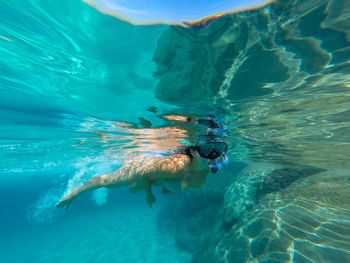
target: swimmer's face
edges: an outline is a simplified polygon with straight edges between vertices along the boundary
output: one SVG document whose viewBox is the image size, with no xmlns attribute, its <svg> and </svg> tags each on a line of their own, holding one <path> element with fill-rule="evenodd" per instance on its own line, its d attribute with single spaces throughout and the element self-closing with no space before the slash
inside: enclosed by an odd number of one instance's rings
<svg viewBox="0 0 350 263">
<path fill-rule="evenodd" d="M 191 153 L 193 157 L 196 161 L 201 167 L 206 167 L 207 169 L 208 165 L 208 159 L 202 157 L 198 154 L 197 150 L 193 149 L 190 149 Z"/>
</svg>

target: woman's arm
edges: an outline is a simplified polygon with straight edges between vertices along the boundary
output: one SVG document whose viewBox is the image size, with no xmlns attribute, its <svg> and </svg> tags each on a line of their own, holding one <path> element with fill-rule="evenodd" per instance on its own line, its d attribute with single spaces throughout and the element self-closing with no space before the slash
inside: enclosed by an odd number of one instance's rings
<svg viewBox="0 0 350 263">
<path fill-rule="evenodd" d="M 217 120 L 215 116 L 213 115 L 209 115 L 208 118 L 204 119 L 200 119 L 178 115 L 163 115 L 162 117 L 165 119 L 172 121 L 186 122 L 194 124 L 200 124 L 208 126 L 208 127 L 213 129 L 222 128 L 223 125 L 217 122 Z"/>
<path fill-rule="evenodd" d="M 56 205 L 57 208 L 61 208 L 68 209 L 73 201 L 82 194 L 88 191 L 94 190 L 103 187 L 121 187 L 129 185 L 134 181 L 133 179 L 135 178 L 137 169 L 131 165 L 125 165 L 111 174 L 107 174 L 93 177 L 84 184 L 74 189 L 64 196 Z M 135 166 L 141 163 L 135 160 L 134 165 Z"/>
<path fill-rule="evenodd" d="M 152 193 L 151 187 L 153 182 L 165 179 L 178 179 L 180 182 L 185 175 L 187 170 L 190 163 L 190 159 L 187 155 L 181 154 L 174 154 L 167 157 L 161 158 L 152 158 L 148 160 L 145 160 L 142 166 L 139 170 L 144 186 L 146 197 L 146 201 L 149 206 L 152 207 L 152 204 L 155 203 L 156 199 Z M 188 187 L 187 186 L 182 188 L 184 189 Z"/>
<path fill-rule="evenodd" d="M 63 197 L 56 205 L 57 208 L 61 208 L 68 209 L 73 201 L 84 192 L 97 189 L 105 186 L 105 179 L 107 175 L 100 175 L 102 176 L 97 176 L 92 178 L 86 182 L 86 183 L 81 186 L 74 189 Z"/>
<path fill-rule="evenodd" d="M 152 208 L 152 204 L 156 202 L 156 199 L 152 192 L 151 188 L 151 184 L 152 184 L 151 180 L 147 179 L 145 179 L 143 180 L 144 186 L 144 188 L 146 196 L 146 203 L 150 206 L 148 207 Z"/>
</svg>

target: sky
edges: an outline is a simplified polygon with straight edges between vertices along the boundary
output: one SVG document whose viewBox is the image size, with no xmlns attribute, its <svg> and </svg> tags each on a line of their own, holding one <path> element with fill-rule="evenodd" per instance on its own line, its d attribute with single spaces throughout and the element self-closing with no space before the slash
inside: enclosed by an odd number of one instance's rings
<svg viewBox="0 0 350 263">
<path fill-rule="evenodd" d="M 158 24 L 183 24 L 184 21 L 189 22 L 198 21 L 205 18 L 220 14 L 231 13 L 236 11 L 257 8 L 273 1 L 259 0 L 82 0 L 101 12 L 118 18 L 137 25 Z"/>
</svg>

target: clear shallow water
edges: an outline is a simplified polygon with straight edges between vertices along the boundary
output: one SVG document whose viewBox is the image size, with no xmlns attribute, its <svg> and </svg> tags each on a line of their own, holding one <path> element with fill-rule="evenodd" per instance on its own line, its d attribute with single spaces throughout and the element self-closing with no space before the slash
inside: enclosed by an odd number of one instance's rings
<svg viewBox="0 0 350 263">
<path fill-rule="evenodd" d="M 171 27 L 163 25 L 137 27 L 102 14 L 81 1 L 31 1 L 11 3 L 0 1 L 0 172 L 1 234 L 0 262 L 131 262 L 289 262 L 350 262 L 349 161 L 349 51 L 350 7 L 347 1 L 320 1 L 279 1 L 263 9 L 226 16 L 194 28 Z M 188 114 L 199 116 L 215 113 L 223 119 L 228 128 L 231 164 L 217 174 L 210 176 L 202 189 L 171 197 L 163 196 L 156 189 L 157 204 L 152 210 L 147 208 L 143 194 L 133 195 L 126 190 L 100 191 L 83 196 L 66 212 L 55 209 L 54 205 L 64 193 L 95 175 L 109 173 L 121 166 L 124 160 L 140 153 L 157 154 L 166 152 L 182 143 L 193 142 L 202 131 L 195 127 L 165 121 L 160 115 L 169 113 Z"/>
<path fill-rule="evenodd" d="M 156 210 L 151 210 L 143 204 L 143 196 L 128 198 L 130 200 L 116 196 L 109 198 L 110 205 L 99 208 L 93 205 L 83 205 L 89 202 L 89 198 L 84 198 L 79 204 L 80 208 L 75 211 L 69 211 L 53 223 L 49 224 L 39 224 L 2 231 L 1 247 L 2 251 L 0 258 L 2 262 L 28 262 L 32 261 L 41 262 L 131 262 L 160 262 L 164 261 L 175 262 L 189 262 L 190 254 L 175 248 L 172 236 L 159 232 L 156 220 Z M 119 194 L 130 195 L 126 190 Z M 93 210 L 92 214 L 89 210 Z"/>
</svg>

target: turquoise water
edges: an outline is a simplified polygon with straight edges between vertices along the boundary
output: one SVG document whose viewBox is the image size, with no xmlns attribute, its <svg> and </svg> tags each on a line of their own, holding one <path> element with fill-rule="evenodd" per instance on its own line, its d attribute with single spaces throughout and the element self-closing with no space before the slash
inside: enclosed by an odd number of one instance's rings
<svg viewBox="0 0 350 263">
<path fill-rule="evenodd" d="M 135 26 L 99 12 L 82 1 L 0 1 L 0 262 L 350 262 L 350 136 L 350 2 L 345 0 L 308 0 L 278 1 L 261 9 L 225 16 L 191 28 L 163 25 Z M 65 193 L 96 175 L 112 172 L 130 158 L 144 153 L 148 155 L 165 154 L 179 145 L 193 143 L 204 130 L 200 127 L 167 121 L 161 116 L 165 114 L 176 114 L 203 118 L 210 114 L 218 115 L 227 126 L 230 164 L 214 175 L 210 175 L 202 188 L 170 196 L 161 194 L 160 189 L 153 187 L 157 201 L 151 210 L 145 203 L 144 193 L 132 194 L 126 189 L 100 189 L 77 199 L 67 211 L 56 209 L 55 204 Z"/>
</svg>

